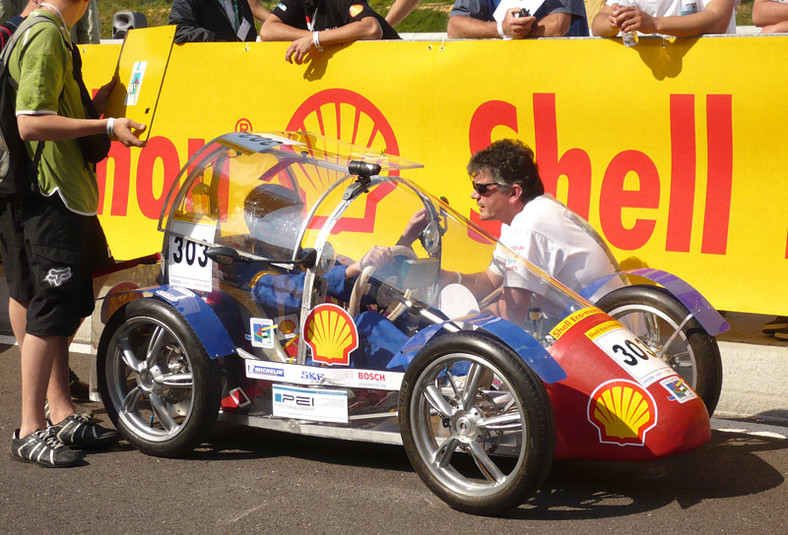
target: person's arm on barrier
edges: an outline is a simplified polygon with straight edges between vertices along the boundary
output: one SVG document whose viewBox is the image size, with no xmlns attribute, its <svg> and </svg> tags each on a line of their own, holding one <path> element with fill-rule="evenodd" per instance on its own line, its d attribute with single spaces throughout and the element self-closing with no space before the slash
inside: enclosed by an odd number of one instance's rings
<svg viewBox="0 0 788 535">
<path fill-rule="evenodd" d="M 572 15 L 568 13 L 551 13 L 539 19 L 533 24 L 527 37 L 560 37 L 565 35 L 569 29 L 572 21 Z"/>
<path fill-rule="evenodd" d="M 636 7 L 611 5 L 612 11 L 608 24 L 617 26 L 621 32 L 637 31 L 646 34 L 662 34 L 680 37 L 698 36 L 702 34 L 725 33 L 728 27 L 735 5 L 735 0 L 712 0 L 706 7 L 704 11 L 688 15 L 680 16 L 654 17 Z M 599 15 L 594 19 L 595 23 Z"/>
<path fill-rule="evenodd" d="M 605 4 L 600 10 L 591 22 L 591 29 L 592 35 L 604 37 L 615 37 L 619 32 L 619 28 L 615 22 L 615 18 L 613 14 L 614 10 L 619 8 L 618 4 L 609 5 Z"/>
<path fill-rule="evenodd" d="M 139 139 L 139 134 L 145 130 L 146 126 L 127 118 L 103 119 L 76 119 L 54 114 L 44 114 L 34 115 L 22 114 L 17 116 L 17 124 L 21 139 L 25 141 L 56 141 L 76 138 L 96 134 L 109 133 L 108 125 L 112 124 L 112 134 L 125 146 L 143 147 L 145 143 Z"/>
<path fill-rule="evenodd" d="M 350 42 L 362 39 L 379 39 L 382 35 L 382 29 L 376 19 L 372 17 L 366 17 L 334 29 L 318 31 L 303 30 L 287 25 L 273 13 L 266 21 L 261 29 L 260 36 L 263 41 L 284 41 L 291 40 L 292 42 L 286 53 L 285 60 L 292 63 L 301 64 L 304 60 L 306 55 L 314 50 L 320 51 L 324 45 Z"/>
<path fill-rule="evenodd" d="M 773 0 L 755 0 L 753 4 L 752 15 L 752 20 L 754 25 L 760 27 L 765 27 L 779 24 L 779 23 L 788 21 L 788 3 L 785 3 Z"/>
<path fill-rule="evenodd" d="M 449 18 L 447 29 L 447 37 L 452 38 L 509 38 L 520 39 L 528 36 L 536 20 L 535 17 L 514 17 L 515 13 L 519 13 L 519 8 L 509 9 L 500 25 L 495 21 L 487 21 L 474 18 L 469 16 L 455 15 Z"/>
<path fill-rule="evenodd" d="M 251 10 L 254 18 L 262 22 L 265 22 L 271 13 L 266 7 L 261 4 L 259 0 L 248 0 L 248 3 Z"/>
<path fill-rule="evenodd" d="M 395 26 L 411 13 L 415 7 L 419 4 L 420 0 L 395 0 L 394 3 L 385 17 L 386 21 L 392 26 Z"/>
</svg>

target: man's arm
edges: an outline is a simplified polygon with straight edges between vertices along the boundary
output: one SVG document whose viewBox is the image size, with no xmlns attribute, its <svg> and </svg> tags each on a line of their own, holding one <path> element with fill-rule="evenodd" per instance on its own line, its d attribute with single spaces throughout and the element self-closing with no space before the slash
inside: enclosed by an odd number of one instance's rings
<svg viewBox="0 0 788 535">
<path fill-rule="evenodd" d="M 44 114 L 42 115 L 17 115 L 17 124 L 21 139 L 25 141 L 57 141 L 104 133 L 107 131 L 108 119 L 76 119 L 53 114 Z M 113 134 L 126 146 L 144 146 L 142 142 L 137 135 L 145 129 L 145 125 L 133 121 L 127 118 L 116 118 L 114 122 Z"/>
<path fill-rule="evenodd" d="M 366 17 L 334 29 L 312 32 L 287 25 L 276 14 L 271 14 L 261 28 L 260 36 L 263 41 L 293 41 L 286 53 L 286 61 L 301 64 L 307 54 L 315 49 L 315 37 L 314 33 L 318 33 L 318 39 L 321 46 L 367 39 L 379 39 L 382 35 L 382 29 L 375 17 Z"/>
<path fill-rule="evenodd" d="M 788 3 L 785 3 L 772 0 L 754 0 L 752 12 L 752 20 L 754 25 L 761 27 L 772 25 L 788 21 Z"/>
<path fill-rule="evenodd" d="M 735 5 L 735 0 L 712 0 L 706 7 L 705 11 L 683 16 L 653 17 L 634 7 L 621 7 L 613 4 L 613 19 L 618 27 L 622 32 L 637 31 L 648 34 L 656 33 L 681 37 L 713 33 L 726 33 Z"/>
<path fill-rule="evenodd" d="M 385 17 L 385 20 L 392 26 L 394 26 L 403 20 L 406 16 L 410 14 L 415 7 L 419 4 L 420 0 L 396 0 Z"/>
<path fill-rule="evenodd" d="M 266 7 L 260 4 L 259 0 L 248 0 L 248 4 L 250 8 L 255 19 L 264 22 L 271 14 Z"/>
<path fill-rule="evenodd" d="M 491 304 L 488 310 L 492 313 L 516 324 L 522 325 L 528 317 L 528 312 L 530 304 L 531 293 L 527 290 L 521 288 L 511 287 L 504 287 L 501 295 L 498 300 Z"/>
<path fill-rule="evenodd" d="M 534 23 L 528 35 L 530 37 L 560 37 L 565 35 L 571 26 L 572 15 L 568 13 L 553 13 L 539 19 Z"/>
<path fill-rule="evenodd" d="M 614 8 L 618 8 L 618 4 L 609 5 L 605 4 L 593 19 L 591 25 L 592 34 L 597 36 L 608 37 L 616 36 L 619 32 L 619 28 L 615 22 L 614 12 Z"/>
<path fill-rule="evenodd" d="M 450 38 L 500 38 L 497 21 L 486 21 L 463 15 L 454 15 L 449 18 L 446 35 Z M 510 38 L 519 39 L 528 36 L 536 20 L 535 17 L 515 17 L 514 14 L 519 12 L 519 9 L 510 9 L 506 14 L 502 23 L 502 29 L 505 36 Z"/>
</svg>

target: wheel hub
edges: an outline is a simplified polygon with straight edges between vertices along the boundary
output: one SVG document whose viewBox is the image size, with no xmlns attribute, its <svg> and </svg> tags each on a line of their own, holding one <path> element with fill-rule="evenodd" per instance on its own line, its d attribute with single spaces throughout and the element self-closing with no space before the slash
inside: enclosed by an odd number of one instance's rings
<svg viewBox="0 0 788 535">
<path fill-rule="evenodd" d="M 453 415 L 451 428 L 452 436 L 464 443 L 469 443 L 477 439 L 480 433 L 480 429 L 478 425 L 478 421 L 480 416 L 477 410 L 473 409 L 469 411 L 459 411 Z"/>
</svg>

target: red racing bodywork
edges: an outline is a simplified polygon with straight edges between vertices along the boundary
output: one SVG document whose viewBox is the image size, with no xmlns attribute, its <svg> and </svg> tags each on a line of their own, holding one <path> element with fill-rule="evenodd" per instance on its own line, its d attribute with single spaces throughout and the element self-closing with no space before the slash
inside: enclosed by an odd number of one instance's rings
<svg viewBox="0 0 788 535">
<path fill-rule="evenodd" d="M 556 458 L 577 458 L 621 460 L 651 460 L 684 452 L 704 444 L 710 437 L 709 415 L 703 402 L 688 385 L 663 361 L 650 352 L 618 322 L 592 306 L 571 315 L 552 330 L 556 341 L 548 350 L 569 375 L 564 381 L 546 385 L 553 407 L 557 431 Z"/>
</svg>

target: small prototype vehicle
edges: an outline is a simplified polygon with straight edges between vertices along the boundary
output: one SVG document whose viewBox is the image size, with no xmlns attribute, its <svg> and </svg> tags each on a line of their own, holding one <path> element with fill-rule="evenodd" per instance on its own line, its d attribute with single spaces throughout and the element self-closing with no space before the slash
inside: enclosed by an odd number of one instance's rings
<svg viewBox="0 0 788 535">
<path fill-rule="evenodd" d="M 675 277 L 657 270 L 640 270 L 636 275 L 650 284 L 624 286 L 602 296 L 596 305 L 540 271 L 399 172 L 420 166 L 400 158 L 307 133 L 284 132 L 273 134 L 232 133 L 213 140 L 188 162 L 169 193 L 158 227 L 165 235 L 158 285 L 143 289 L 121 282 L 105 298 L 116 305 L 100 307 L 107 319 L 99 344 L 97 362 L 98 389 L 111 420 L 129 442 L 151 456 L 180 456 L 198 446 L 217 420 L 292 433 L 402 445 L 420 478 L 451 507 L 477 514 L 494 514 L 523 503 L 542 484 L 554 458 L 652 460 L 701 446 L 710 437 L 709 414 L 719 394 L 721 372 L 715 338 L 726 323 L 697 292 Z M 487 302 L 497 297 L 474 295 L 467 275 L 486 270 L 494 253 L 527 270 L 532 297 L 529 318 L 522 326 L 487 312 Z M 401 236 L 412 216 L 422 211 L 425 225 L 415 243 L 402 245 Z M 386 262 L 368 260 L 383 250 Z"/>
</svg>

